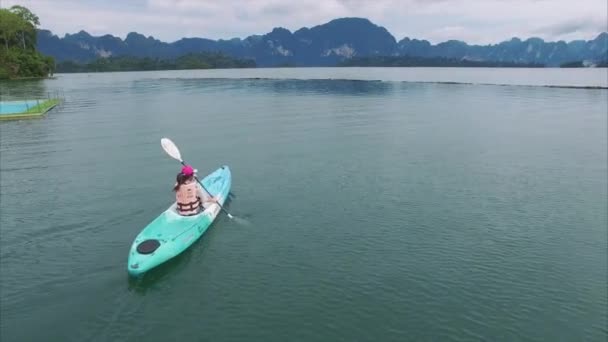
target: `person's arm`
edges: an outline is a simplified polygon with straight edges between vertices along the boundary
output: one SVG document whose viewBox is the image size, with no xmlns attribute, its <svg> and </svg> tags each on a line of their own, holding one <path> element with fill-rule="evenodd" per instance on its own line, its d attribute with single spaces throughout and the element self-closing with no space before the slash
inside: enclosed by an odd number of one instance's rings
<svg viewBox="0 0 608 342">
<path fill-rule="evenodd" d="M 213 197 L 203 189 L 202 188 L 199 183 L 199 194 L 198 194 L 201 199 L 201 200 L 203 203 L 208 202 L 217 202 L 217 198 L 215 197 Z"/>
</svg>

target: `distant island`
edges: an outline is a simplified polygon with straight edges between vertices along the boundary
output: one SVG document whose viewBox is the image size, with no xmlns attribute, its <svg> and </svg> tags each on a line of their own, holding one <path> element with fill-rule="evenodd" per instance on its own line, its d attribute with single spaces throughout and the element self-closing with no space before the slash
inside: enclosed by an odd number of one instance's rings
<svg viewBox="0 0 608 342">
<path fill-rule="evenodd" d="M 608 61 L 599 61 L 595 63 L 592 63 L 588 61 L 573 61 L 575 62 L 570 62 L 564 63 L 559 66 L 562 68 L 580 68 L 593 67 L 604 68 L 608 68 Z"/>
<path fill-rule="evenodd" d="M 338 66 L 345 67 L 434 67 L 491 67 L 514 68 L 541 68 L 546 66 L 540 64 L 491 61 L 477 61 L 464 59 L 460 59 L 440 57 L 430 57 L 426 58 L 422 57 L 402 56 L 377 56 L 375 57 L 356 57 L 348 59 L 338 64 Z"/>
<path fill-rule="evenodd" d="M 217 68 L 253 68 L 257 66 L 253 60 L 239 59 L 233 58 L 221 53 L 205 53 L 189 54 L 173 59 L 145 58 L 125 56 L 101 58 L 89 63 L 78 63 L 71 61 L 65 61 L 57 64 L 56 71 L 62 73 L 89 72 L 141 71 L 162 70 L 214 69 Z"/>
<path fill-rule="evenodd" d="M 129 33 L 125 39 L 110 35 L 93 36 L 84 31 L 59 37 L 46 30 L 38 30 L 38 47 L 41 52 L 52 56 L 60 63 L 68 61 L 82 65 L 104 58 L 125 56 L 164 60 L 174 60 L 184 55 L 204 53 L 219 53 L 237 59 L 254 61 L 257 67 L 289 67 L 364 65 L 383 65 L 422 66 L 426 65 L 441 66 L 478 66 L 559 67 L 566 64 L 581 62 L 580 67 L 605 65 L 608 60 L 608 33 L 604 32 L 591 40 L 585 40 L 547 42 L 539 38 L 518 39 L 514 38 L 497 44 L 483 45 L 470 45 L 456 39 L 434 45 L 425 40 L 405 38 L 398 41 L 386 29 L 363 18 L 340 18 L 309 28 L 305 27 L 292 32 L 284 28 L 277 28 L 263 35 L 252 35 L 243 39 L 239 38 L 214 40 L 203 38 L 185 38 L 169 43 L 134 32 Z"/>
<path fill-rule="evenodd" d="M 39 24 L 39 18 L 28 9 L 22 6 L 15 5 L 8 9 L 0 9 L 0 79 L 40 78 L 49 76 L 53 74 L 55 67 L 55 62 L 53 57 L 44 55 L 37 51 L 36 47 L 37 39 L 37 33 L 36 28 Z"/>
</svg>

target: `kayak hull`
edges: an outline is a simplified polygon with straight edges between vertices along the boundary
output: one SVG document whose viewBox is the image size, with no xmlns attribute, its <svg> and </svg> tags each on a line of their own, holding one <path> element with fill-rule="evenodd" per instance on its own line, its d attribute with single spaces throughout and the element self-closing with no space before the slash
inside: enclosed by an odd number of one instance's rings
<svg viewBox="0 0 608 342">
<path fill-rule="evenodd" d="M 151 222 L 137 235 L 132 244 L 129 253 L 127 269 L 130 276 L 138 276 L 158 266 L 182 253 L 203 235 L 218 215 L 221 209 L 219 205 L 214 203 L 204 203 L 205 210 L 194 216 L 180 216 L 176 210 L 176 202 Z M 211 195 L 219 197 L 219 201 L 223 206 L 228 196 L 231 185 L 231 173 L 228 166 L 222 166 L 201 180 L 205 187 Z"/>
</svg>

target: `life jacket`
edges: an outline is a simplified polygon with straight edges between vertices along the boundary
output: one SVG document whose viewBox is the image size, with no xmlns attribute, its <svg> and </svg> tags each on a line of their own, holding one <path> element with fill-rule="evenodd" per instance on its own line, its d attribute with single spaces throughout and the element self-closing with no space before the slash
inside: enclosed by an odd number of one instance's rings
<svg viewBox="0 0 608 342">
<path fill-rule="evenodd" d="M 191 182 L 193 183 L 182 184 L 176 192 L 176 197 L 177 209 L 178 213 L 182 215 L 187 216 L 198 214 L 202 207 L 202 203 L 200 198 L 198 196 L 198 184 L 195 182 Z"/>
</svg>

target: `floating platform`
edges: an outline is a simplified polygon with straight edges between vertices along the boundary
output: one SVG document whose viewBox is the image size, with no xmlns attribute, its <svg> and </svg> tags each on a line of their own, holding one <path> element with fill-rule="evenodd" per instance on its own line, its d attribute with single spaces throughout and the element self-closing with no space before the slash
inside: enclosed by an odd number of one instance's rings
<svg viewBox="0 0 608 342">
<path fill-rule="evenodd" d="M 60 103 L 59 98 L 53 98 L 49 99 L 39 99 L 20 101 L 0 101 L 0 120 L 8 120 L 34 118 L 41 117 Z"/>
</svg>

